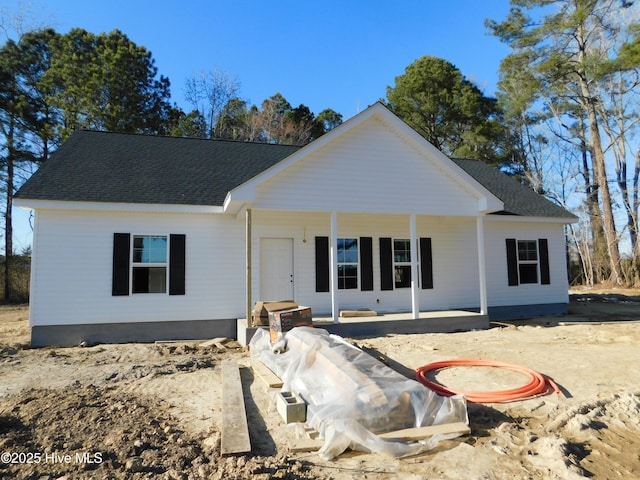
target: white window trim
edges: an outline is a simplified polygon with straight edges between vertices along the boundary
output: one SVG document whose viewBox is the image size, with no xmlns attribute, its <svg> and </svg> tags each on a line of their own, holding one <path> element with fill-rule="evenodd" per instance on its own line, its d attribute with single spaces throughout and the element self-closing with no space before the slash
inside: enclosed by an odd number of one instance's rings
<svg viewBox="0 0 640 480">
<path fill-rule="evenodd" d="M 402 289 L 407 288 L 411 288 L 411 281 L 409 281 L 409 285 L 401 287 L 397 286 L 395 278 L 396 267 L 400 266 L 403 267 L 408 266 L 411 272 L 412 261 L 411 263 L 412 254 L 415 254 L 411 250 L 411 240 L 404 238 L 392 238 L 392 256 L 393 262 L 394 284 L 394 289 L 400 288 Z M 408 247 L 409 257 L 409 261 L 396 261 L 396 247 L 395 242 L 397 241 L 407 242 Z M 411 280 L 411 277 L 408 279 Z"/>
<path fill-rule="evenodd" d="M 129 287 L 131 295 L 169 295 L 169 265 L 170 243 L 170 234 L 146 233 L 131 233 L 130 238 L 130 283 Z M 162 237 L 166 239 L 165 262 L 134 262 L 134 251 L 135 239 L 140 237 Z M 134 292 L 134 268 L 165 268 L 165 284 L 163 292 Z"/>
<path fill-rule="evenodd" d="M 357 256 L 357 262 L 342 262 L 337 258 L 338 275 L 337 280 L 339 290 L 360 290 L 360 273 L 361 269 L 360 262 L 360 242 L 358 237 L 337 237 L 338 244 L 342 240 L 356 240 Z M 344 288 L 340 286 L 341 280 L 344 280 L 345 277 L 341 277 L 339 272 L 342 265 L 351 266 L 356 265 L 356 286 L 352 288 Z M 338 248 L 338 257 L 340 253 L 339 246 Z"/>
<path fill-rule="evenodd" d="M 541 281 L 540 260 L 538 240 L 532 239 L 516 239 L 516 256 L 518 272 L 518 279 L 519 285 L 539 285 Z M 520 246 L 521 242 L 533 242 L 535 245 L 535 250 L 536 260 L 520 260 Z M 520 270 L 520 265 L 536 265 L 536 282 L 522 282 L 522 276 Z"/>
</svg>

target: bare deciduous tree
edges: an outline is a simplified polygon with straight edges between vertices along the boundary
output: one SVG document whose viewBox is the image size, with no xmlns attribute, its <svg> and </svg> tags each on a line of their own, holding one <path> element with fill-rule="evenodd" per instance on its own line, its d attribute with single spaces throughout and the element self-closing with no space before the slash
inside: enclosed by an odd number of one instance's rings
<svg viewBox="0 0 640 480">
<path fill-rule="evenodd" d="M 222 125 L 219 119 L 225 107 L 234 99 L 238 98 L 240 87 L 240 83 L 237 78 L 226 72 L 221 70 L 216 67 L 210 72 L 204 72 L 187 79 L 184 92 L 185 98 L 194 110 L 198 111 L 205 120 L 207 124 L 208 138 L 221 138 L 222 134 L 221 130 Z"/>
</svg>

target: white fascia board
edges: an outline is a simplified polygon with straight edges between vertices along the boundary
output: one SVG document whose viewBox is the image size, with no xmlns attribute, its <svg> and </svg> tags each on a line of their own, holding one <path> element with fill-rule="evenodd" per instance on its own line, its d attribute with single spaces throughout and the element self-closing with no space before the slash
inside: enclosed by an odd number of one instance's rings
<svg viewBox="0 0 640 480">
<path fill-rule="evenodd" d="M 502 222 L 525 223 L 552 223 L 569 224 L 578 222 L 578 217 L 549 217 L 510 215 L 493 215 L 489 214 L 484 216 L 485 221 Z"/>
<path fill-rule="evenodd" d="M 255 199 L 255 189 L 247 192 L 250 194 L 245 197 L 238 195 L 232 197 L 232 192 L 228 192 L 223 204 L 222 208 L 222 212 L 230 214 L 235 215 L 241 210 L 244 205 L 248 204 L 252 204 Z"/>
<path fill-rule="evenodd" d="M 479 212 L 485 214 L 498 211 L 504 210 L 504 203 L 492 194 L 489 192 L 488 196 L 484 196 L 479 199 Z M 462 172 L 465 174 L 467 172 Z M 474 182 L 476 180 L 472 179 Z"/>
<path fill-rule="evenodd" d="M 41 210 L 53 209 L 58 210 L 78 210 L 142 212 L 155 213 L 174 213 L 207 214 L 224 213 L 223 207 L 219 206 L 195 205 L 159 204 L 110 203 L 106 202 L 85 202 L 46 200 L 26 199 L 16 198 L 13 202 L 15 206 L 26 209 Z"/>
</svg>

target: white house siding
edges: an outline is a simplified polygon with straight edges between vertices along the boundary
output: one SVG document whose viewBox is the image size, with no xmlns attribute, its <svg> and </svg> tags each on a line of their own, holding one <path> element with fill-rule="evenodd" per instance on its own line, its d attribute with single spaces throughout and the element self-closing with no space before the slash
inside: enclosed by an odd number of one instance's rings
<svg viewBox="0 0 640 480">
<path fill-rule="evenodd" d="M 424 151 L 419 151 L 376 119 L 372 119 L 324 146 L 273 177 L 260 184 L 256 189 L 255 208 L 295 210 L 383 213 L 422 213 L 432 215 L 475 215 L 478 210 L 478 193 L 473 193 L 447 170 L 441 167 L 438 160 L 427 157 Z"/>
<path fill-rule="evenodd" d="M 422 310 L 434 310 L 465 307 L 475 307 L 479 306 L 478 269 L 475 218 L 466 217 L 417 216 L 417 236 L 432 238 L 432 246 L 434 289 L 420 290 L 420 305 Z M 260 264 L 260 238 L 293 238 L 294 260 L 294 298 L 300 304 L 312 307 L 314 314 L 329 314 L 331 310 L 330 292 L 315 292 L 315 236 L 330 236 L 330 215 L 326 213 L 309 213 L 286 211 L 270 211 L 254 210 L 252 214 L 253 250 L 252 262 L 254 266 Z M 373 237 L 373 265 L 374 291 L 348 290 L 338 290 L 339 309 L 369 308 L 382 312 L 411 311 L 411 289 L 405 288 L 382 292 L 380 287 L 379 238 L 409 239 L 409 215 L 367 214 L 337 213 L 338 238 Z M 253 290 L 253 301 L 274 299 L 260 298 L 259 271 L 254 267 L 252 276 Z"/>
<path fill-rule="evenodd" d="M 487 283 L 488 303 L 490 307 L 517 305 L 537 305 L 563 303 L 568 303 L 568 285 L 566 265 L 566 245 L 564 233 L 564 225 L 560 223 L 528 222 L 509 220 L 504 221 L 497 217 L 488 217 L 485 222 Z M 543 238 L 548 239 L 550 278 L 550 285 L 532 284 L 522 284 L 515 286 L 508 286 L 506 251 L 505 241 L 508 237 L 518 240 L 537 240 Z"/>
<path fill-rule="evenodd" d="M 30 315 L 33 326 L 242 318 L 245 313 L 245 229 L 244 216 L 115 212 L 38 210 L 34 243 L 33 283 Z M 563 224 L 553 223 L 524 223 L 489 217 L 485 222 L 488 301 L 490 307 L 515 305 L 563 303 L 568 302 Z M 475 218 L 417 215 L 417 237 L 431 237 L 434 289 L 420 289 L 419 299 L 421 311 L 479 306 L 478 268 Z M 113 235 L 116 231 L 134 234 L 186 234 L 186 295 L 144 294 L 113 297 L 111 293 Z M 310 306 L 316 314 L 329 314 L 331 310 L 330 293 L 315 293 L 315 236 L 330 236 L 330 214 L 325 212 L 268 211 L 256 209 L 253 213 L 253 302 L 263 299 L 260 294 L 260 238 L 293 238 L 294 260 L 294 298 L 298 303 Z M 338 237 L 373 237 L 374 291 L 338 290 L 338 300 L 340 309 L 371 308 L 380 312 L 409 311 L 411 306 L 411 289 L 380 291 L 379 237 L 409 238 L 409 215 L 338 213 Z M 505 242 L 506 237 L 523 240 L 548 238 L 551 284 L 508 287 Z"/>
<path fill-rule="evenodd" d="M 30 315 L 33 326 L 182 320 L 225 319 L 236 318 L 244 313 L 244 220 L 222 215 L 172 214 L 152 214 L 117 212 L 38 210 L 37 215 L 37 227 L 34 238 L 35 257 Z M 186 295 L 140 294 L 125 296 L 112 296 L 112 267 L 113 235 L 116 231 L 134 234 L 186 234 Z"/>
</svg>

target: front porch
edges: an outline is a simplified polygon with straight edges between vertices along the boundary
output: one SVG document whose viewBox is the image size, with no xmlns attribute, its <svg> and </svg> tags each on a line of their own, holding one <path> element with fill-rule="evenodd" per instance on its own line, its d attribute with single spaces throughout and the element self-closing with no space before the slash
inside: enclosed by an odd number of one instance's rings
<svg viewBox="0 0 640 480">
<path fill-rule="evenodd" d="M 483 329 L 489 328 L 489 315 L 465 310 L 443 310 L 441 311 L 421 311 L 416 319 L 411 312 L 379 314 L 375 316 L 361 317 L 339 317 L 338 323 L 334 322 L 331 315 L 318 315 L 313 317 L 314 327 L 324 329 L 331 333 L 346 337 L 357 337 L 378 336 L 390 334 L 431 333 L 445 333 Z M 268 329 L 268 326 L 248 326 L 246 318 L 237 319 L 237 336 L 239 342 L 246 347 L 259 327 Z"/>
</svg>

